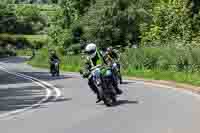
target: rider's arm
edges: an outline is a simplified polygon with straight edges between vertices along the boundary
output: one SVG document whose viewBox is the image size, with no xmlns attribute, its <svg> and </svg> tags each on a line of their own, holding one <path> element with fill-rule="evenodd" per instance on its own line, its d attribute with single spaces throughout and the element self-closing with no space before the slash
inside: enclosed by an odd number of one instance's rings
<svg viewBox="0 0 200 133">
<path fill-rule="evenodd" d="M 104 64 L 107 64 L 106 59 L 107 53 L 105 52 L 101 52 L 100 55 Z"/>
<path fill-rule="evenodd" d="M 56 55 L 55 56 L 55 60 L 56 58 L 59 62 L 60 61 L 59 57 Z"/>
<path fill-rule="evenodd" d="M 80 72 L 81 72 L 81 76 L 82 74 L 84 78 L 87 78 L 88 77 L 90 73 L 91 65 L 89 61 L 90 60 L 86 60 L 83 67 Z"/>
<path fill-rule="evenodd" d="M 50 64 L 53 60 L 53 57 L 51 55 L 49 58 L 49 62 Z"/>
<path fill-rule="evenodd" d="M 118 60 L 119 60 L 119 57 L 117 51 L 113 50 L 112 53 L 115 59 Z"/>
</svg>

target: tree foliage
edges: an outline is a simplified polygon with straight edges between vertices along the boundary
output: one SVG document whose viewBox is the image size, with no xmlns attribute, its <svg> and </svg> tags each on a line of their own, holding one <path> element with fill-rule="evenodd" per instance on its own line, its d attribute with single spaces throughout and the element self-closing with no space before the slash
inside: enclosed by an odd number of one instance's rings
<svg viewBox="0 0 200 133">
<path fill-rule="evenodd" d="M 153 43 L 153 45 L 162 45 L 171 40 L 183 40 L 183 37 L 186 41 L 190 38 L 191 32 L 191 25 L 189 17 L 188 19 L 187 9 L 185 6 L 184 1 L 180 0 L 171 0 L 167 1 L 161 1 L 161 3 L 154 5 L 153 9 L 151 13 L 152 17 L 151 21 L 143 24 L 143 27 L 141 27 L 142 38 L 142 42 L 146 45 Z"/>
<path fill-rule="evenodd" d="M 15 28 L 14 26 L 16 23 L 17 18 L 15 12 L 14 8 L 6 3 L 7 2 L 3 2 L 1 3 L 0 4 L 0 32 L 8 32 L 14 29 Z"/>
<path fill-rule="evenodd" d="M 122 47 L 129 46 L 136 44 L 143 47 L 150 46 L 167 46 L 171 45 L 176 47 L 178 46 L 182 47 L 187 45 L 192 46 L 199 46 L 200 40 L 200 4 L 199 0 L 156 0 L 152 1 L 148 0 L 9 0 L 8 3 L 38 3 L 57 4 L 57 8 L 52 12 L 51 20 L 40 13 L 39 9 L 35 5 L 32 9 L 27 5 L 16 10 L 9 6 L 9 4 L 2 4 L 7 1 L 3 0 L 4 2 L 0 4 L 1 7 L 0 12 L 0 20 L 4 24 L 0 23 L 1 28 L 1 32 L 5 32 L 22 29 L 23 33 L 36 33 L 45 29 L 42 28 L 47 26 L 46 20 L 48 20 L 48 26 L 49 46 L 56 46 L 64 48 L 80 47 L 84 39 L 87 42 L 94 42 L 103 47 L 110 45 L 114 46 L 118 45 Z M 4 22 L 7 18 L 9 21 Z M 34 31 L 32 32 L 24 32 L 26 31 Z M 21 25 L 27 25 L 24 27 Z"/>
</svg>

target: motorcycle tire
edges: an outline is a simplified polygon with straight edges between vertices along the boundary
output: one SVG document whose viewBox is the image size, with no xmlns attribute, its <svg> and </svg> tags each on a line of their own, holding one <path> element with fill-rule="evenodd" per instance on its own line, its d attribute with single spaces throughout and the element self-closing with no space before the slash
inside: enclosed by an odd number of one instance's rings
<svg viewBox="0 0 200 133">
<path fill-rule="evenodd" d="M 123 84 L 122 77 L 120 74 L 119 79 L 119 83 L 122 84 Z"/>
<path fill-rule="evenodd" d="M 53 78 L 55 75 L 55 73 L 53 72 L 51 74 Z"/>
<path fill-rule="evenodd" d="M 58 73 L 55 75 L 59 77 L 61 75 Z"/>
<path fill-rule="evenodd" d="M 104 97 L 103 100 L 104 104 L 108 107 L 110 107 L 116 104 L 117 101 L 115 97 L 113 96 L 107 96 L 109 97 Z"/>
</svg>

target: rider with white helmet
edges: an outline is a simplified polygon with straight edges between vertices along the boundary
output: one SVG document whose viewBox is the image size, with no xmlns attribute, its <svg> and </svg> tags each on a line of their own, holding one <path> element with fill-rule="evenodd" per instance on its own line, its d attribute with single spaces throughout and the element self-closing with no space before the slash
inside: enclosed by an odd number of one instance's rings
<svg viewBox="0 0 200 133">
<path fill-rule="evenodd" d="M 100 65 L 104 64 L 104 61 L 101 54 L 100 53 L 97 49 L 97 48 L 96 44 L 92 43 L 90 43 L 86 46 L 85 51 L 88 56 L 87 60 L 90 61 L 92 66 Z"/>
<path fill-rule="evenodd" d="M 89 75 L 89 71 L 90 73 L 89 69 L 93 67 L 98 65 L 102 65 L 106 64 L 102 55 L 98 49 L 96 45 L 97 44 L 91 43 L 89 43 L 85 48 L 85 53 L 87 54 L 87 58 L 85 64 L 87 67 L 85 68 L 89 70 L 87 70 L 88 74 L 87 72 L 84 77 L 88 77 Z M 91 78 L 88 79 L 88 84 L 92 90 L 93 92 L 97 94 L 97 103 L 101 101 L 100 96 L 98 90 L 98 89 L 93 82 L 93 79 Z M 116 90 L 118 94 L 121 94 L 122 92 L 118 87 L 116 84 L 114 85 Z"/>
</svg>

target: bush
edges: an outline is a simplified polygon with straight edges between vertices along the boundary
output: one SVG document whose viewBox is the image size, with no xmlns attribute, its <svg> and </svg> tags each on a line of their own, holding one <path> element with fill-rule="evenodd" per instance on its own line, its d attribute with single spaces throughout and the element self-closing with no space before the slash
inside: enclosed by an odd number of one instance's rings
<svg viewBox="0 0 200 133">
<path fill-rule="evenodd" d="M 18 48 L 16 49 L 32 48 L 39 49 L 43 47 L 45 45 L 47 45 L 47 40 L 46 36 L 42 35 L 19 35 L 5 34 L 1 34 L 0 36 L 1 44 L 2 42 L 1 46 L 6 47 L 6 45 L 11 44 L 12 46 Z"/>
<path fill-rule="evenodd" d="M 59 50 L 61 49 L 56 49 L 58 55 L 61 60 L 61 66 L 60 64 L 61 69 L 71 71 L 79 71 L 82 65 L 82 61 L 80 56 L 78 55 L 65 55 L 65 56 L 61 53 L 59 52 L 64 52 Z M 49 61 L 48 63 L 49 55 L 48 49 L 44 48 L 45 49 L 38 50 L 36 56 L 28 63 L 34 66 L 43 67 L 49 67 Z"/>
<path fill-rule="evenodd" d="M 16 52 L 13 50 L 6 49 L 0 48 L 0 57 L 14 56 L 16 56 Z"/>
<path fill-rule="evenodd" d="M 176 48 L 164 47 L 166 48 L 163 47 L 159 48 L 146 48 L 130 49 L 126 50 L 122 56 L 121 60 L 123 69 L 133 69 L 140 70 L 144 69 L 153 70 L 175 71 L 182 71 L 195 72 L 199 72 L 200 64 L 200 58 L 199 60 L 200 52 L 200 48 L 191 48 L 185 47 L 181 49 Z"/>
<path fill-rule="evenodd" d="M 99 46 L 103 47 L 106 45 L 117 45 L 126 46 L 131 44 L 129 43 L 137 43 L 141 40 L 140 39 L 139 37 L 140 33 L 139 29 L 140 21 L 143 20 L 143 16 L 145 16 L 143 12 L 140 12 L 140 7 L 135 4 L 140 2 L 133 0 L 130 1 L 126 0 L 97 0 L 96 2 L 89 10 L 81 19 L 81 23 L 84 27 L 84 37 L 91 41 L 96 41 Z"/>
<path fill-rule="evenodd" d="M 181 0 L 171 0 L 167 1 L 161 1 L 154 5 L 152 10 L 151 13 L 152 17 L 151 21 L 148 22 L 144 24 L 140 27 L 142 35 L 141 37 L 142 39 L 142 45 L 146 46 L 149 45 L 154 45 L 161 46 L 170 44 L 174 45 L 178 45 L 174 42 L 178 42 L 183 46 L 189 43 L 191 43 L 192 33 L 192 20 L 188 13 L 187 3 L 185 1 Z M 167 43 L 171 41 L 175 43 Z"/>
</svg>

